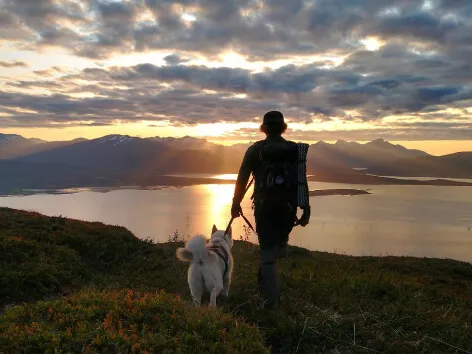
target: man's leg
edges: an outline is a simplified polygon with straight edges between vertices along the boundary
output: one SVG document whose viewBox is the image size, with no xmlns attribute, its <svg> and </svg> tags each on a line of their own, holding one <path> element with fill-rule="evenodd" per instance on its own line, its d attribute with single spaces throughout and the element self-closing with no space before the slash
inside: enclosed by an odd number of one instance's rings
<svg viewBox="0 0 472 354">
<path fill-rule="evenodd" d="M 265 306 L 270 307 L 276 307 L 279 303 L 280 289 L 277 266 L 276 263 L 278 255 L 279 249 L 278 245 L 273 247 L 261 249 L 260 254 L 259 282 L 260 290 L 265 302 Z"/>
<path fill-rule="evenodd" d="M 278 272 L 276 262 L 281 249 L 286 251 L 288 236 L 293 226 L 294 215 L 284 210 L 271 213 L 258 213 L 256 208 L 255 218 L 256 216 L 256 228 L 258 235 L 260 250 L 260 265 L 258 273 L 259 289 L 268 306 L 278 306 L 280 298 L 280 290 Z"/>
<path fill-rule="evenodd" d="M 295 211 L 291 210 L 286 214 L 280 217 L 281 220 L 285 220 L 279 229 L 280 234 L 280 238 L 278 258 L 283 259 L 287 257 L 287 248 L 289 239 L 289 235 L 293 228 L 293 226 L 296 220 L 296 208 Z"/>
</svg>

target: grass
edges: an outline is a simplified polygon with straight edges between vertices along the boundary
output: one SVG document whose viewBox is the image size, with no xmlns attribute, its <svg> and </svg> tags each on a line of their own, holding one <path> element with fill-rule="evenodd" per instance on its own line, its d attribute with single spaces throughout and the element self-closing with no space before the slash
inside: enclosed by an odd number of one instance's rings
<svg viewBox="0 0 472 354">
<path fill-rule="evenodd" d="M 236 241 L 234 246 L 235 266 L 229 299 L 218 299 L 219 310 L 196 309 L 189 305 L 190 295 L 186 279 L 187 265 L 175 260 L 175 251 L 183 242 L 153 243 L 137 239 L 125 228 L 50 217 L 0 207 L 0 302 L 8 307 L 0 317 L 0 348 L 21 344 L 39 352 L 53 342 L 53 334 L 64 343 L 63 348 L 86 348 L 98 334 L 102 345 L 115 345 L 123 352 L 131 352 L 133 343 L 143 345 L 139 351 L 152 347 L 154 338 L 162 338 L 162 352 L 181 344 L 180 352 L 193 352 L 190 339 L 196 336 L 202 352 L 221 349 L 218 330 L 225 328 L 234 334 L 224 345 L 228 352 L 258 352 L 262 343 L 273 352 L 288 353 L 324 352 L 329 353 L 345 352 L 354 353 L 374 352 L 389 353 L 472 352 L 472 264 L 450 260 L 403 257 L 355 257 L 310 251 L 290 246 L 287 259 L 278 262 L 283 286 L 282 308 L 275 312 L 261 309 L 262 301 L 257 294 L 256 274 L 258 265 L 258 247 L 246 241 Z M 49 321 L 46 309 L 51 308 L 61 316 L 66 316 L 70 304 L 75 304 L 76 308 L 68 327 L 83 325 L 69 339 L 66 328 Z M 114 324 L 121 340 L 118 344 L 100 328 L 110 311 L 124 321 L 122 331 L 126 336 L 119 335 L 119 321 Z M 156 314 L 163 312 L 163 308 L 175 309 L 175 317 L 167 318 L 161 328 L 142 317 L 134 317 L 136 312 Z M 130 289 L 134 290 L 132 310 L 122 314 L 119 310 Z M 183 333 L 177 344 L 170 340 L 176 327 Z M 201 317 L 202 333 L 195 331 L 191 322 Z M 87 317 L 90 302 L 95 303 L 96 316 Z M 34 336 L 29 335 L 25 326 L 37 328 Z M 1 335 L 14 330 L 17 335 Z M 127 321 L 135 323 L 137 328 L 131 328 Z M 185 321 L 189 321 L 189 327 L 182 326 Z M 133 334 L 132 341 L 124 338 Z M 207 330 L 214 334 L 205 337 Z M 100 351 L 104 346 L 91 348 Z"/>
<path fill-rule="evenodd" d="M 0 342 L 5 351 L 48 352 L 72 351 L 89 353 L 104 352 L 132 352 L 167 353 L 183 352 L 210 353 L 238 353 L 242 352 L 259 353 L 267 353 L 268 349 L 264 348 L 260 331 L 252 325 L 236 320 L 230 315 L 206 308 L 197 309 L 185 302 L 179 297 L 162 292 L 152 293 L 137 293 L 131 290 L 127 291 L 123 290 L 93 291 L 87 290 L 71 296 L 66 300 L 61 299 L 40 302 L 36 304 L 19 306 L 7 312 L 0 320 L 0 326 L 3 330 L 4 336 Z"/>
</svg>

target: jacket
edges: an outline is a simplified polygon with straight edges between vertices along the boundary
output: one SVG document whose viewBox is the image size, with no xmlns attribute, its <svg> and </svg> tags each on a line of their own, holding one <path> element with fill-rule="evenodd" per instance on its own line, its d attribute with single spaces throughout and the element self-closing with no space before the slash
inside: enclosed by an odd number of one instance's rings
<svg viewBox="0 0 472 354">
<path fill-rule="evenodd" d="M 245 189 L 249 180 L 251 173 L 254 174 L 255 183 L 254 188 L 254 196 L 256 200 L 258 195 L 260 182 L 259 184 L 260 175 L 258 167 L 259 167 L 261 149 L 270 154 L 283 154 L 292 155 L 296 160 L 296 143 L 286 140 L 280 135 L 268 135 L 265 140 L 259 141 L 250 146 L 247 150 L 242 161 L 237 178 L 233 200 L 233 205 L 239 205 L 241 202 L 244 196 Z"/>
</svg>

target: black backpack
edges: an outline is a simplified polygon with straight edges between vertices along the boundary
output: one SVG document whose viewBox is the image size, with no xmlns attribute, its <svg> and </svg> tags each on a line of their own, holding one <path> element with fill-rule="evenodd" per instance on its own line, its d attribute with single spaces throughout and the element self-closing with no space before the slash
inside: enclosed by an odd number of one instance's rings
<svg viewBox="0 0 472 354">
<path fill-rule="evenodd" d="M 272 210 L 293 210 L 297 203 L 297 150 L 296 143 L 287 141 L 284 148 L 271 151 L 263 141 L 261 144 L 259 154 L 259 162 L 256 174 L 257 191 L 254 202 L 256 207 L 259 206 L 261 210 L 269 211 Z"/>
</svg>

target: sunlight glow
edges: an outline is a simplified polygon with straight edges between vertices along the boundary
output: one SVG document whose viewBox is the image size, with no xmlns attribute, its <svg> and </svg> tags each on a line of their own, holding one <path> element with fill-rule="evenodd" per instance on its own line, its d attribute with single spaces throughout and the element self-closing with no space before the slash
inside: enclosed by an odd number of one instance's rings
<svg viewBox="0 0 472 354">
<path fill-rule="evenodd" d="M 372 51 L 376 51 L 381 47 L 381 43 L 378 39 L 373 37 L 371 37 L 361 40 L 360 41 L 365 47 L 367 50 Z"/>
<path fill-rule="evenodd" d="M 210 185 L 205 185 L 203 186 L 209 194 L 209 198 L 207 218 L 208 219 L 207 223 L 210 228 L 212 224 L 216 224 L 219 229 L 225 228 L 229 220 L 230 212 L 230 208 L 234 191 L 234 184 L 212 184 Z"/>
<path fill-rule="evenodd" d="M 235 187 L 234 184 L 213 184 L 202 186 L 208 196 L 206 200 L 209 200 L 208 208 L 204 217 L 206 220 L 204 224 L 209 229 L 214 223 L 220 230 L 226 228 L 230 219 L 230 210 Z M 251 208 L 252 202 L 250 198 L 253 192 L 253 186 L 248 191 L 246 196 L 241 203 L 245 215 L 254 226 L 255 224 L 254 217 Z M 247 227 L 242 218 L 238 218 L 233 221 L 232 225 L 233 239 L 237 239 L 244 234 L 244 229 Z M 250 233 L 249 237 L 251 242 L 257 242 L 257 237 L 254 233 Z"/>
<path fill-rule="evenodd" d="M 237 174 L 220 174 L 216 176 L 215 177 L 215 178 L 223 180 L 234 180 L 234 182 L 237 178 Z"/>
<path fill-rule="evenodd" d="M 222 63 L 226 66 L 234 68 L 239 67 L 241 63 L 246 61 L 244 57 L 237 53 L 232 51 L 229 51 L 224 53 L 219 57 L 222 59 Z"/>
<path fill-rule="evenodd" d="M 184 21 L 188 22 L 192 22 L 196 21 L 196 16 L 186 13 L 184 13 L 181 17 Z"/>
<path fill-rule="evenodd" d="M 221 123 L 205 124 L 201 124 L 193 128 L 193 136 L 210 137 L 219 137 L 223 136 L 228 133 L 230 133 L 238 129 L 246 128 L 253 129 L 258 127 L 258 125 L 254 123 L 227 123 L 219 122 Z"/>
</svg>

